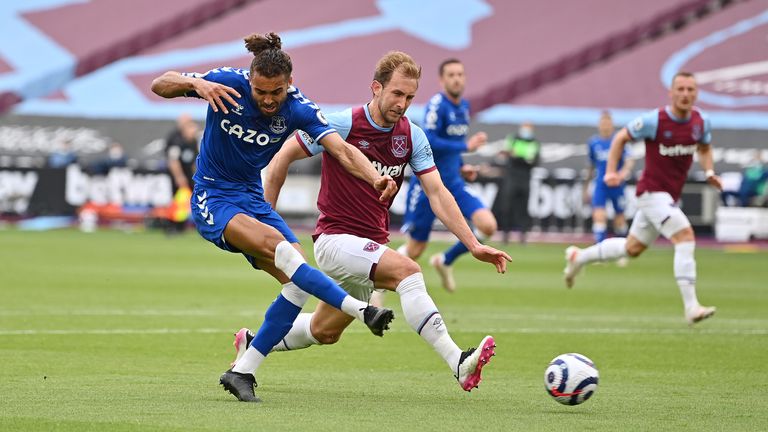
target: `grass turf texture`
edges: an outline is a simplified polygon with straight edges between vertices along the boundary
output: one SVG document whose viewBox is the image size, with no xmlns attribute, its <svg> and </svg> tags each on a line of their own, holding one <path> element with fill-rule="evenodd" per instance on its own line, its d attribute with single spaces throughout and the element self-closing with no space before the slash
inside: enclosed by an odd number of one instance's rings
<svg viewBox="0 0 768 432">
<path fill-rule="evenodd" d="M 768 430 L 763 394 L 768 332 L 767 253 L 731 254 L 718 250 L 697 250 L 700 300 L 719 307 L 716 317 L 690 330 L 684 322 L 680 297 L 672 276 L 672 249 L 658 246 L 623 270 L 612 265 L 590 266 L 569 292 L 561 279 L 563 245 L 509 246 L 515 260 L 506 276 L 496 275 L 491 268 L 465 257 L 455 264 L 459 291 L 452 295 L 443 292 L 434 273 L 425 263 L 426 280 L 456 342 L 465 348 L 477 344 L 486 333 L 496 336 L 498 353 L 484 373 L 484 382 L 470 394 L 462 391 L 441 359 L 406 325 L 395 294 L 386 299 L 397 315 L 392 331 L 379 340 L 355 322 L 337 345 L 271 355 L 259 371 L 257 394 L 266 401 L 258 405 L 238 403 L 218 386 L 218 376 L 233 358 L 232 333 L 242 326 L 258 327 L 264 311 L 279 289 L 263 272 L 252 271 L 242 257 L 217 250 L 193 234 L 168 239 L 159 233 L 99 232 L 91 235 L 69 230 L 43 233 L 0 230 L 0 430 L 220 431 L 255 430 L 463 430 L 473 426 L 488 430 Z M 593 358 L 601 374 L 597 394 L 581 407 L 560 406 L 543 389 L 543 372 L 550 359 L 564 352 L 579 352 Z M 425 257 L 447 244 L 432 244 Z"/>
</svg>

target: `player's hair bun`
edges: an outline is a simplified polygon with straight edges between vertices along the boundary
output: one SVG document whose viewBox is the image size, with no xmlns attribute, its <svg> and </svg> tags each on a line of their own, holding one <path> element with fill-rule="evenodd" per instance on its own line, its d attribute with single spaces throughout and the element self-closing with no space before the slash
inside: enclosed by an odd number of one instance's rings
<svg viewBox="0 0 768 432">
<path fill-rule="evenodd" d="M 264 35 L 254 33 L 244 38 L 246 49 L 255 56 L 266 50 L 272 49 L 279 50 L 282 48 L 282 44 L 280 36 L 273 32 L 271 32 Z"/>
</svg>

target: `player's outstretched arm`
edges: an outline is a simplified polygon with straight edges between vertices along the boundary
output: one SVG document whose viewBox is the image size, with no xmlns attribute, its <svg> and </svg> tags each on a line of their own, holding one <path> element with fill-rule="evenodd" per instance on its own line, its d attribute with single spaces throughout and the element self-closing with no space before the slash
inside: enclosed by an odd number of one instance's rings
<svg viewBox="0 0 768 432">
<path fill-rule="evenodd" d="M 627 142 L 631 141 L 631 138 L 626 128 L 622 128 L 614 137 L 611 144 L 606 165 L 606 173 L 603 179 L 606 185 L 612 187 L 617 186 L 621 183 L 622 179 L 617 171 L 618 163 L 624 151 L 624 148 Z"/>
<path fill-rule="evenodd" d="M 438 171 L 434 170 L 419 176 L 422 187 L 429 200 L 431 208 L 435 214 L 445 225 L 468 249 L 476 259 L 493 264 L 499 273 L 505 273 L 507 262 L 511 261 L 511 257 L 507 253 L 480 243 L 466 222 L 452 194 L 445 188 Z"/>
<path fill-rule="evenodd" d="M 337 133 L 331 133 L 322 138 L 320 142 L 327 151 L 352 175 L 368 183 L 381 193 L 379 200 L 383 202 L 387 201 L 393 197 L 397 191 L 397 185 L 390 175 L 382 176 L 374 169 L 372 164 L 368 158 L 354 146 L 349 144 Z"/>
<path fill-rule="evenodd" d="M 286 179 L 289 167 L 292 162 L 309 156 L 298 142 L 297 138 L 293 134 L 289 139 L 285 141 L 281 149 L 273 158 L 267 167 L 263 185 L 265 200 L 270 203 L 273 208 L 276 208 L 276 203 L 278 199 L 280 191 Z"/>
<path fill-rule="evenodd" d="M 716 175 L 714 169 L 714 163 L 711 145 L 707 144 L 698 144 L 697 149 L 698 157 L 700 165 L 704 169 L 707 183 L 719 190 L 722 190 L 722 182 L 719 176 Z"/>
<path fill-rule="evenodd" d="M 182 75 L 181 73 L 174 71 L 168 71 L 153 80 L 151 88 L 154 93 L 165 98 L 173 98 L 183 96 L 189 93 L 193 92 L 202 99 L 206 99 L 216 113 L 220 108 L 224 113 L 228 113 L 227 104 L 235 108 L 239 105 L 231 96 L 240 97 L 242 96 L 234 89 L 225 85 L 200 78 Z"/>
</svg>

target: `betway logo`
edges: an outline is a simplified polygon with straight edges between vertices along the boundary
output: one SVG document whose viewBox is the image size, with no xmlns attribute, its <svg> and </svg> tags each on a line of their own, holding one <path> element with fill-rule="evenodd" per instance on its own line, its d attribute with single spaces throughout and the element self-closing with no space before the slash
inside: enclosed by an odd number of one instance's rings
<svg viewBox="0 0 768 432">
<path fill-rule="evenodd" d="M 373 167 L 381 176 L 388 175 L 394 178 L 402 175 L 405 167 L 405 164 L 394 166 L 386 166 L 377 161 L 372 161 Z"/>
<path fill-rule="evenodd" d="M 162 206 L 170 204 L 172 198 L 172 188 L 169 174 L 138 174 L 127 168 L 112 168 L 106 176 L 91 176 L 82 171 L 78 165 L 68 165 L 66 173 L 65 198 L 70 205 L 78 206 L 90 201 L 97 204 L 140 205 Z"/>
<path fill-rule="evenodd" d="M 696 152 L 697 146 L 696 144 L 688 145 L 676 144 L 668 146 L 661 144 L 659 146 L 659 151 L 660 155 L 665 156 L 671 157 L 682 156 L 687 156 L 692 155 Z"/>
<path fill-rule="evenodd" d="M 27 211 L 30 200 L 36 188 L 38 181 L 38 174 L 33 171 L 24 172 L 18 171 L 10 171 L 0 170 L 0 212 L 23 213 Z"/>
</svg>

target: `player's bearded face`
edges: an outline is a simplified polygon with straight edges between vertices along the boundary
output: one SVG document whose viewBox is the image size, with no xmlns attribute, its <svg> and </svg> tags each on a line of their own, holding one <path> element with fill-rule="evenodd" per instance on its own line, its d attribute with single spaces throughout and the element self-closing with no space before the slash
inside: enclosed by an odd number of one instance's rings
<svg viewBox="0 0 768 432">
<path fill-rule="evenodd" d="M 679 76 L 674 79 L 672 87 L 670 90 L 670 95 L 673 107 L 680 111 L 687 112 L 692 108 L 697 98 L 697 87 L 695 79 L 692 77 Z"/>
<path fill-rule="evenodd" d="M 460 63 L 450 63 L 444 67 L 441 77 L 440 77 L 443 88 L 448 95 L 454 98 L 458 98 L 463 94 L 466 79 L 464 73 L 464 66 Z"/>
<path fill-rule="evenodd" d="M 382 115 L 383 119 L 387 124 L 382 126 L 390 126 L 395 124 L 405 113 L 415 96 L 418 85 L 418 80 L 414 78 L 407 78 L 398 71 L 396 71 L 386 86 L 381 88 L 376 98 L 377 107 Z"/>
<path fill-rule="evenodd" d="M 277 114 L 287 97 L 287 91 L 292 82 L 292 77 L 288 77 L 281 75 L 270 78 L 264 77 L 258 74 L 252 74 L 250 79 L 252 98 L 256 103 L 261 113 L 267 116 L 273 116 Z"/>
</svg>

